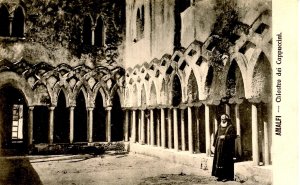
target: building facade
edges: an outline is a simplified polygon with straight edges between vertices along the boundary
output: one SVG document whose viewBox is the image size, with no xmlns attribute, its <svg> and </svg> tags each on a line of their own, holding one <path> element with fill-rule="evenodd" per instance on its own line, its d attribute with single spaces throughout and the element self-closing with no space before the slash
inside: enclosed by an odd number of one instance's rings
<svg viewBox="0 0 300 185">
<path fill-rule="evenodd" d="M 272 126 L 271 122 L 272 110 L 272 61 L 271 57 L 272 43 L 271 1 L 256 0 L 250 3 L 240 0 L 233 1 L 211 0 L 142 0 L 88 1 L 83 4 L 80 0 L 52 2 L 34 0 L 20 1 L 2 1 L 0 8 L 0 61 L 0 98 L 1 104 L 0 115 L 0 145 L 2 150 L 18 147 L 18 142 L 25 147 L 41 143 L 56 144 L 65 143 L 70 144 L 121 141 L 182 152 L 213 154 L 212 143 L 219 120 L 219 116 L 224 113 L 229 114 L 237 131 L 236 156 L 239 160 L 253 160 L 255 165 L 272 164 Z"/>
</svg>

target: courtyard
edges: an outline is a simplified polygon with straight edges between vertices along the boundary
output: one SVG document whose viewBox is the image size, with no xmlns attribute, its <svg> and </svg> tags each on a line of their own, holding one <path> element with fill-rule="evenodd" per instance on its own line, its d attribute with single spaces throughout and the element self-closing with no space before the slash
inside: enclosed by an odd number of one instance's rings
<svg viewBox="0 0 300 185">
<path fill-rule="evenodd" d="M 185 165 L 168 162 L 157 158 L 133 153 L 117 152 L 106 152 L 105 154 L 96 156 L 88 154 L 76 155 L 56 155 L 30 156 L 0 157 L 1 168 L 0 173 L 0 184 L 37 184 L 51 185 L 55 184 L 74 185 L 97 185 L 101 184 L 106 185 L 120 184 L 124 185 L 145 184 L 232 184 L 263 184 L 248 178 L 243 179 L 237 178 L 236 181 L 220 182 L 216 181 L 215 178 L 210 176 L 210 171 Z"/>
</svg>

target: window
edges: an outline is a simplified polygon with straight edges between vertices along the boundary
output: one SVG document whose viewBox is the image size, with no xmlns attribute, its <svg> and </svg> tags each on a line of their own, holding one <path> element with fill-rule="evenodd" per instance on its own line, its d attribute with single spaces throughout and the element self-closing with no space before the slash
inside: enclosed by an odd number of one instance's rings
<svg viewBox="0 0 300 185">
<path fill-rule="evenodd" d="M 0 36 L 10 36 L 9 29 L 10 24 L 9 21 L 9 14 L 7 9 L 3 4 L 0 8 Z"/>
<path fill-rule="evenodd" d="M 13 142 L 15 142 L 19 141 L 23 139 L 23 131 L 22 133 L 23 127 L 23 105 L 14 104 L 13 107 L 13 111 L 12 128 L 12 138 Z"/>
<path fill-rule="evenodd" d="M 96 46 L 102 47 L 104 44 L 104 35 L 103 22 L 100 16 L 97 20 L 97 24 L 95 30 L 95 42 L 94 42 Z"/>
<path fill-rule="evenodd" d="M 19 7 L 14 11 L 14 15 L 12 25 L 12 35 L 10 36 L 15 37 L 23 37 L 24 35 L 24 16 L 23 9 L 20 7 Z"/>
<path fill-rule="evenodd" d="M 86 45 L 91 45 L 92 43 L 92 36 L 91 25 L 92 27 L 91 18 L 88 16 L 86 16 L 84 20 L 83 29 L 83 43 Z"/>
</svg>

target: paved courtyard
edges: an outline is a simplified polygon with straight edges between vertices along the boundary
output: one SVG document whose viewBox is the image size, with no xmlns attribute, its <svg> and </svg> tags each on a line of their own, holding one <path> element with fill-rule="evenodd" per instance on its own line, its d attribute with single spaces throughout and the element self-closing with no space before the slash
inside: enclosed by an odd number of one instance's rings
<svg viewBox="0 0 300 185">
<path fill-rule="evenodd" d="M 233 184 L 257 184 L 257 182 L 246 181 L 245 183 L 231 181 L 227 182 L 217 182 L 214 178 L 210 176 L 210 172 L 195 168 L 163 161 L 156 158 L 132 153 L 128 154 L 122 153 L 109 153 L 101 156 L 85 155 L 63 155 L 41 156 L 17 157 L 13 157 L 1 158 L 0 162 L 2 167 L 0 177 L 0 184 L 26 184 L 63 185 L 102 185 L 119 184 L 123 185 L 146 184 Z"/>
</svg>

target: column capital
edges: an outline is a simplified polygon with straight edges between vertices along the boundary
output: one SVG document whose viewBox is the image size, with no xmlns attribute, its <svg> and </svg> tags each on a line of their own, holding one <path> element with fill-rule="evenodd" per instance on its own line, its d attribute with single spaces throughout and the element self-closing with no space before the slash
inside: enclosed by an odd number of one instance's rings
<svg viewBox="0 0 300 185">
<path fill-rule="evenodd" d="M 93 111 L 94 109 L 94 107 L 87 107 L 88 112 L 89 111 Z"/>
<path fill-rule="evenodd" d="M 75 106 L 69 106 L 70 110 L 72 110 L 72 112 L 75 108 Z"/>
<path fill-rule="evenodd" d="M 52 106 L 48 107 L 49 110 L 52 111 L 55 109 L 55 106 Z"/>
<path fill-rule="evenodd" d="M 105 110 L 108 111 L 112 110 L 112 107 L 105 107 Z"/>
<path fill-rule="evenodd" d="M 27 108 L 31 111 L 33 111 L 35 107 L 34 106 L 30 106 Z"/>
</svg>

